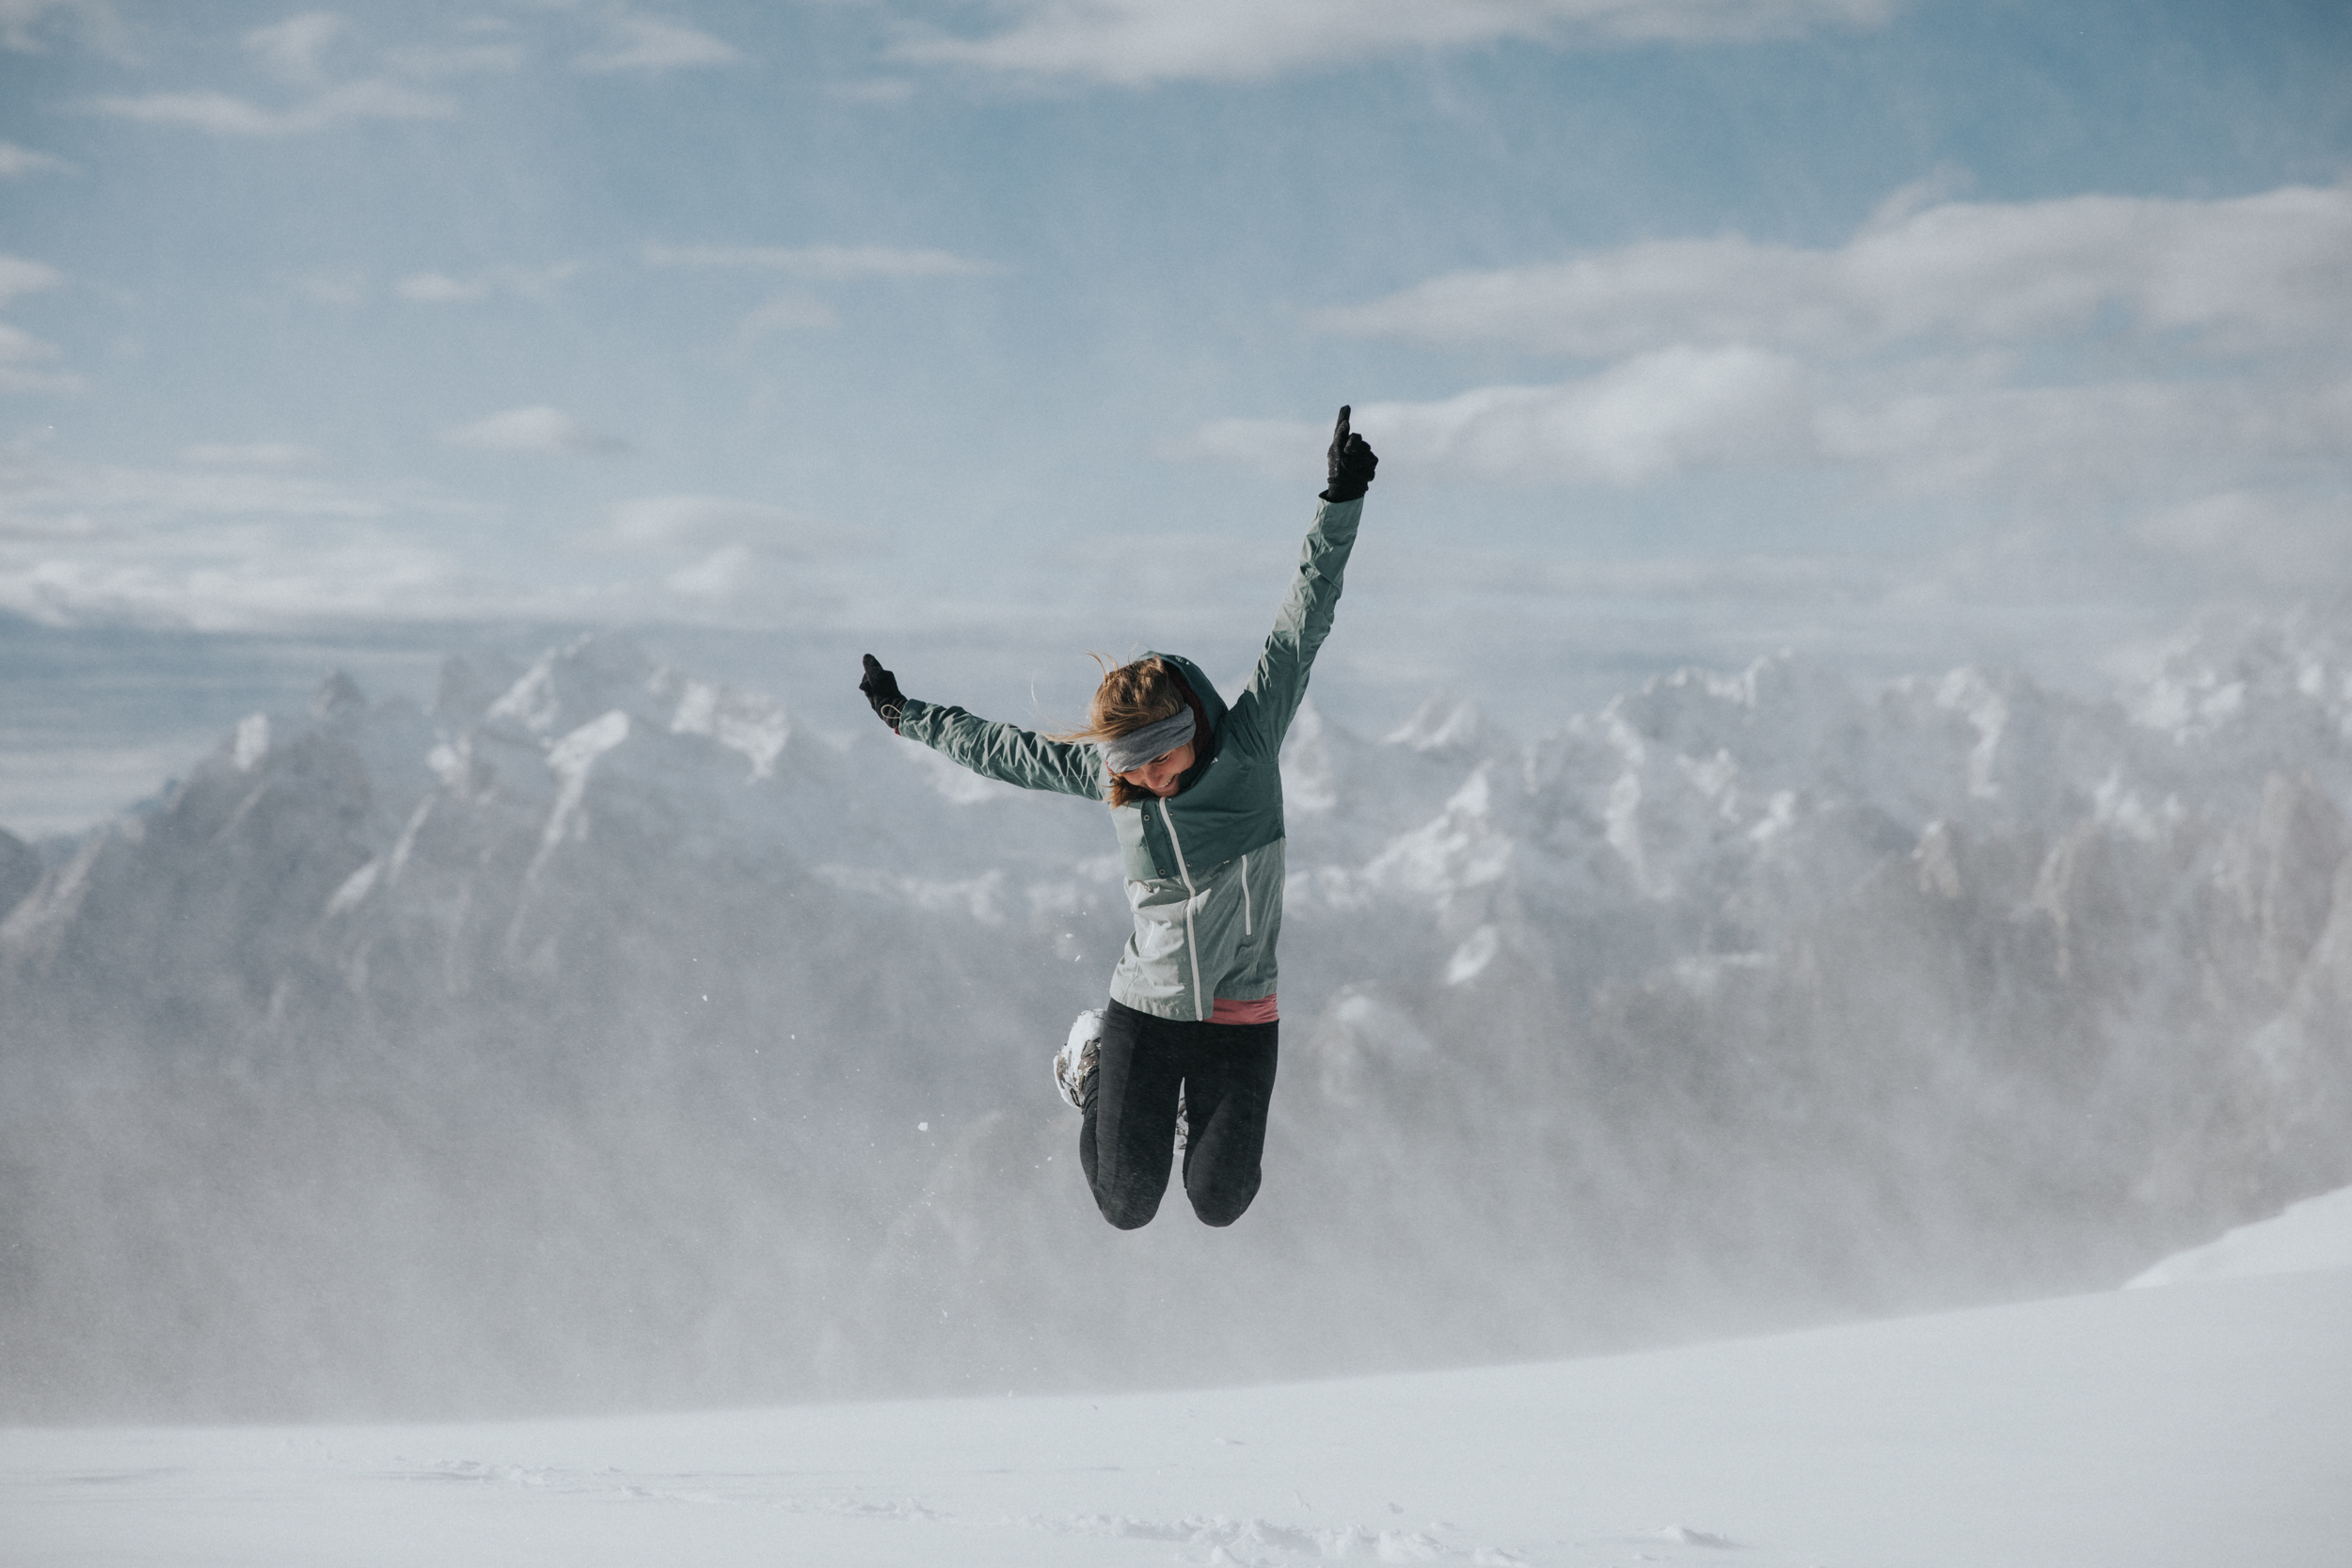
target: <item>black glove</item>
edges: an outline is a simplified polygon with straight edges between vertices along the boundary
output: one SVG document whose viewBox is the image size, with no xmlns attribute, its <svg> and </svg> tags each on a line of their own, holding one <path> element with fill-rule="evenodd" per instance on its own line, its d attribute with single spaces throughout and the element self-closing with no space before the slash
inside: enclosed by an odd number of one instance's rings
<svg viewBox="0 0 2352 1568">
<path fill-rule="evenodd" d="M 1323 500 L 1333 503 L 1363 498 L 1374 477 L 1378 459 L 1362 436 L 1351 434 L 1349 427 L 1351 408 L 1345 404 L 1340 409 L 1332 441 L 1327 452 L 1327 488 L 1320 494 Z"/>
<path fill-rule="evenodd" d="M 871 654 L 863 656 L 864 673 L 858 688 L 866 697 L 876 714 L 897 734 L 905 700 L 897 684 L 893 673 L 883 668 Z"/>
</svg>

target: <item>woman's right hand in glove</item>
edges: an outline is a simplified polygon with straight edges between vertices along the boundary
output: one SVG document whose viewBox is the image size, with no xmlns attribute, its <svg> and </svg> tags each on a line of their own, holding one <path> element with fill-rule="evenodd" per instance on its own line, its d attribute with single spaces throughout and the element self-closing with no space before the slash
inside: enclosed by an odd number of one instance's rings
<svg viewBox="0 0 2352 1568">
<path fill-rule="evenodd" d="M 1339 412 L 1333 437 L 1327 455 L 1327 486 L 1320 498 L 1330 503 L 1362 499 L 1374 478 L 1378 459 L 1361 436 L 1350 433 L 1351 406 L 1343 405 Z"/>
</svg>

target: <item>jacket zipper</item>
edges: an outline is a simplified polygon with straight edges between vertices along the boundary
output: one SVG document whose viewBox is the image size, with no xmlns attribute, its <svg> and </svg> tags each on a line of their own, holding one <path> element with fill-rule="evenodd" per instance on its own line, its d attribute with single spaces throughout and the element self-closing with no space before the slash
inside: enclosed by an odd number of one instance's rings
<svg viewBox="0 0 2352 1568">
<path fill-rule="evenodd" d="M 1185 911 L 1186 932 L 1198 1019 L 1204 1021 L 1210 1016 L 1200 983 L 1197 939 L 1194 922 L 1194 901 L 1197 895 L 1166 799 L 1161 799 L 1163 819 L 1178 860 L 1180 872 L 1188 895 Z"/>
<path fill-rule="evenodd" d="M 1248 882 L 1248 858 L 1246 853 L 1240 857 L 1240 874 L 1245 932 L 1246 938 L 1251 935 L 1251 911 Z"/>
</svg>

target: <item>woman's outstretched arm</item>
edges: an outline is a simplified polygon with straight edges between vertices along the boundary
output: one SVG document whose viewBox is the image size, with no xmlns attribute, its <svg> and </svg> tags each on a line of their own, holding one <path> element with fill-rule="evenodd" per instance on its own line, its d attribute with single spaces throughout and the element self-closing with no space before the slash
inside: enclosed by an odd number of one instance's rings
<svg viewBox="0 0 2352 1568">
<path fill-rule="evenodd" d="M 1232 723 L 1244 742 L 1265 756 L 1275 754 L 1305 692 L 1312 662 L 1332 624 L 1365 495 L 1378 460 L 1361 436 L 1350 433 L 1350 407 L 1341 408 L 1327 456 L 1327 483 L 1303 547 L 1299 566 L 1247 689 L 1232 709 Z"/>
<path fill-rule="evenodd" d="M 1097 800 L 1104 798 L 1105 784 L 1098 752 L 1091 746 L 1053 740 L 1035 732 L 1007 723 L 984 721 L 961 709 L 903 697 L 892 673 L 870 655 L 864 656 L 865 673 L 859 687 L 879 717 L 900 736 L 928 745 L 977 774 L 1024 787 L 1058 792 Z"/>
</svg>

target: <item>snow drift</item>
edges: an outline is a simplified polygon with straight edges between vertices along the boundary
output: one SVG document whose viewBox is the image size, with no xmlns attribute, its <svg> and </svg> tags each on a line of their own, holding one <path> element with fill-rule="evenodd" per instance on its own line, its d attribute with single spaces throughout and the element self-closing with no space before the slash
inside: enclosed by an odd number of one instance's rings
<svg viewBox="0 0 2352 1568">
<path fill-rule="evenodd" d="M 2352 1187 L 2294 1203 L 2279 1215 L 2232 1229 L 2215 1241 L 2167 1258 L 2127 1282 L 2134 1289 L 2204 1280 L 2352 1269 Z"/>
</svg>

